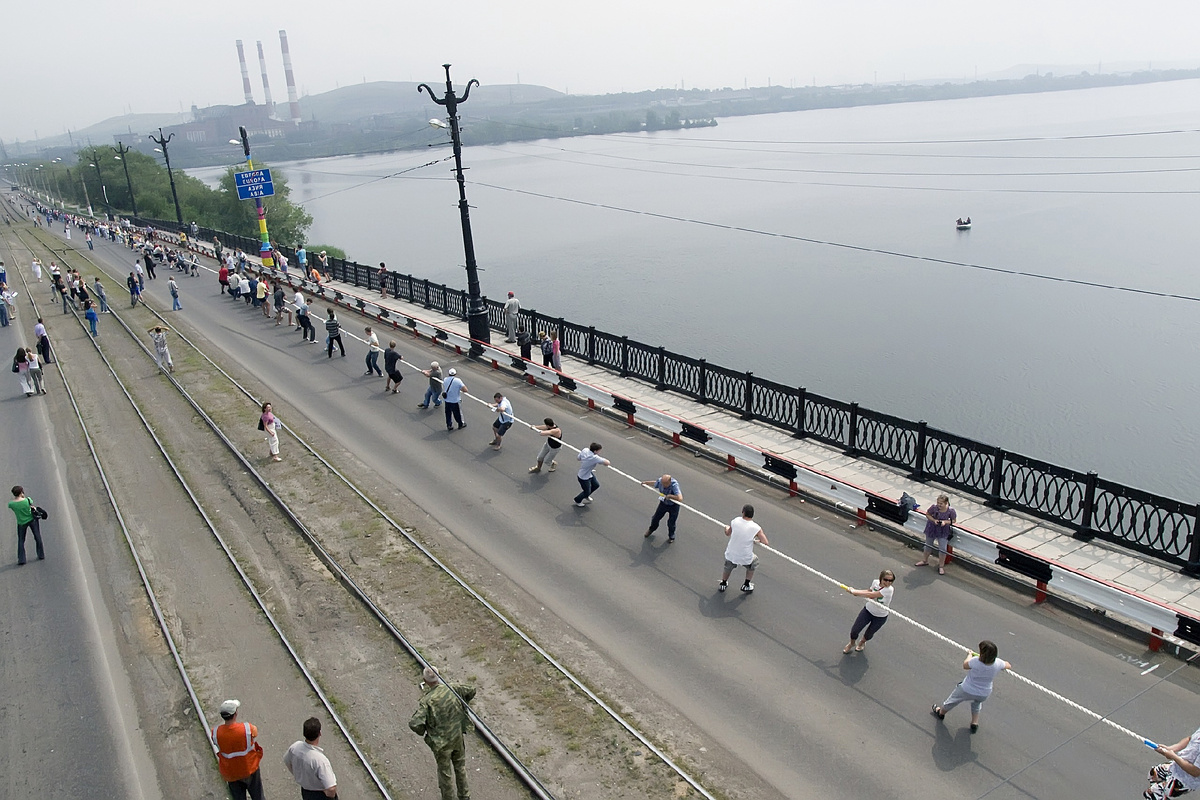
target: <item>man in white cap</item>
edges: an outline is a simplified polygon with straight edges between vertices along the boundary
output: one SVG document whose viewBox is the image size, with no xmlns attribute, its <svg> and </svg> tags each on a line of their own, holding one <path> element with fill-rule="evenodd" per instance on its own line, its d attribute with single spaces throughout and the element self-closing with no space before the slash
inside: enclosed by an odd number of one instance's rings
<svg viewBox="0 0 1200 800">
<path fill-rule="evenodd" d="M 285 766 L 300 786 L 302 800 L 323 800 L 323 798 L 337 798 L 337 781 L 328 758 L 319 746 L 322 728 L 320 720 L 313 716 L 303 722 L 303 740 L 299 740 L 292 744 L 286 752 L 283 759 Z"/>
<path fill-rule="evenodd" d="M 256 741 L 258 730 L 253 724 L 238 721 L 239 700 L 231 699 L 222 702 L 218 710 L 224 722 L 212 729 L 211 739 L 218 751 L 218 764 L 221 777 L 226 780 L 232 800 L 263 800 L 263 789 L 259 770 L 263 749 Z"/>
<path fill-rule="evenodd" d="M 515 343 L 517 338 L 515 338 L 520 307 L 520 303 L 512 291 L 508 291 L 508 298 L 503 307 L 506 321 L 507 333 L 506 343 Z"/>
<path fill-rule="evenodd" d="M 470 793 L 466 777 L 464 733 L 474 728 L 464 704 L 474 699 L 476 688 L 465 684 L 446 685 L 433 667 L 426 667 L 423 672 L 423 694 L 416 710 L 409 722 L 409 728 L 422 737 L 434 753 L 438 769 L 438 782 L 441 800 L 455 800 L 454 784 L 457 784 L 457 800 L 469 800 Z M 454 785 L 451 780 L 453 771 Z"/>
<path fill-rule="evenodd" d="M 456 369 L 449 368 L 446 379 L 442 382 L 441 397 L 445 404 L 445 418 L 447 430 L 452 432 L 453 428 L 451 421 L 453 417 L 459 429 L 466 427 L 461 410 L 461 394 L 465 392 L 469 393 L 462 380 L 457 377 Z"/>
</svg>

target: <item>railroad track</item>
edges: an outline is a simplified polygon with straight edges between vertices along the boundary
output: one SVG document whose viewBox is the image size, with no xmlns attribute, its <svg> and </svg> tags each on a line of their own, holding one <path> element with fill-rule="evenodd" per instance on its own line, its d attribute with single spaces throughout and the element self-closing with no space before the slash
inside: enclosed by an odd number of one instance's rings
<svg viewBox="0 0 1200 800">
<path fill-rule="evenodd" d="M 261 402 L 249 388 L 209 357 L 197 343 L 175 330 L 175 340 L 185 349 L 175 354 L 181 369 L 165 378 L 194 415 L 199 418 L 261 492 L 280 519 L 334 577 L 345 592 L 372 617 L 417 668 L 428 664 L 419 647 L 402 634 L 401 628 L 351 573 L 355 568 L 341 555 L 335 556 L 304 520 L 303 515 L 258 469 L 254 458 L 246 455 L 246 440 L 230 430 L 237 421 L 206 410 L 205 391 L 196 392 L 196 385 L 222 383 L 230 396 L 244 398 L 243 407 Z M 104 347 L 96 346 L 112 377 L 150 435 L 178 481 L 299 670 L 351 746 L 381 796 L 390 797 L 386 778 L 379 775 L 353 734 L 355 725 L 338 712 L 336 699 L 331 699 L 270 609 L 256 585 L 255 568 L 244 566 L 238 548 L 225 541 L 202 500 L 173 456 L 169 442 L 164 442 L 155 430 L 158 425 L 138 408 L 138 400 L 121 379 L 133 348 L 144 365 L 153 356 L 119 310 L 123 290 L 109 292 L 113 313 L 103 318 L 103 333 L 121 331 L 121 353 L 115 359 L 105 358 L 111 338 L 103 338 Z M 299 433 L 285 426 L 289 438 L 345 489 L 349 490 L 378 527 L 403 538 L 428 564 L 448 578 L 458 590 L 583 695 L 653 755 L 675 783 L 681 780 L 698 794 L 711 799 L 711 793 L 547 651 L 430 550 L 412 533 Z M 483 719 L 471 712 L 480 735 L 532 797 L 549 798 L 554 796 Z M 122 518 L 122 527 L 156 615 L 174 655 L 176 663 L 200 720 L 206 716 L 178 652 L 135 543 Z M 47 232 L 21 231 L 19 227 L 6 230 L 6 238 L 16 239 L 30 254 L 62 246 L 61 240 L 46 241 Z M 81 259 L 90 265 L 85 275 L 101 273 L 121 287 L 124 279 L 83 251 L 68 251 L 64 266 Z M 91 443 L 87 420 L 71 392 L 77 417 Z M 99 453 L 93 449 L 92 456 L 106 483 Z M 122 513 L 110 489 L 110 498 L 119 519 Z M 36 305 L 38 300 L 26 285 L 27 298 Z M 166 324 L 166 318 L 150 308 L 155 317 Z"/>
</svg>

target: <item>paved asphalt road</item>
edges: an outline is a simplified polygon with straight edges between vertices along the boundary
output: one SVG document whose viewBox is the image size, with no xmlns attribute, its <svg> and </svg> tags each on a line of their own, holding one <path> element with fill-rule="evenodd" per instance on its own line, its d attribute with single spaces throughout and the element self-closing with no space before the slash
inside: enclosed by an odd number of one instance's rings
<svg viewBox="0 0 1200 800">
<path fill-rule="evenodd" d="M 766 553 L 751 597 L 739 594 L 740 572 L 725 595 L 716 592 L 725 540 L 719 528 L 683 512 L 678 543 L 641 538 L 656 497 L 611 473 L 598 473 L 603 487 L 586 510 L 570 505 L 576 489 L 573 452 L 554 474 L 527 475 L 540 441 L 529 431 L 514 427 L 501 453 L 489 449 L 491 416 L 478 403 L 464 403 L 470 427 L 447 434 L 440 411 L 421 412 L 422 378 L 408 371 L 400 395 L 383 394 L 383 379 L 363 377 L 365 346 L 345 335 L 349 356 L 327 360 L 322 346 L 302 344 L 298 335 L 222 298 L 210 272 L 201 279 L 180 279 L 185 317 L 235 360 L 352 449 L 507 576 L 570 624 L 788 797 L 1064 798 L 1137 796 L 1146 769 L 1158 759 L 1143 746 L 1085 717 L 1007 677 L 1000 677 L 977 736 L 968 733 L 966 706 L 939 725 L 928 713 L 962 679 L 961 655 L 896 619 L 888 623 L 865 653 L 844 658 L 840 651 L 861 602 Z M 1117 720 L 1154 738 L 1173 742 L 1195 729 L 1196 688 L 1191 670 L 1158 684 L 1177 664 L 1113 635 L 955 568 L 946 578 L 911 566 L 915 554 L 880 535 L 852 529 L 850 523 L 650 439 L 496 372 L 459 362 L 460 374 L 476 398 L 503 387 L 523 420 L 554 416 L 574 445 L 600 440 L 616 466 L 645 479 L 669 471 L 680 480 L 686 500 L 722 520 L 736 516 L 742 503 L 752 499 L 772 545 L 848 583 L 864 587 L 885 566 L 899 574 L 894 607 L 967 644 L 991 638 L 1018 670 L 1103 713 L 1150 689 L 1114 713 Z M 398 336 L 405 359 L 424 367 L 434 357 L 446 365 L 450 354 Z M 164 273 L 147 288 L 160 307 L 170 308 Z M 123 266 L 129 251 L 101 244 L 96 254 Z M 344 331 L 361 335 L 363 319 L 340 311 Z M 1125 656 L 1166 663 L 1148 676 Z"/>
<path fill-rule="evenodd" d="M 137 721 L 129 683 L 114 642 L 116 632 L 99 590 L 99 582 L 86 547 L 86 530 L 68 496 L 63 457 L 52 433 L 43 397 L 25 398 L 13 374 L 0 398 L 0 452 L 5 453 L 2 484 L 5 502 L 12 499 L 9 488 L 20 483 L 36 504 L 46 507 L 52 516 L 41 524 L 47 560 L 38 562 L 31 534 L 26 540 L 28 564 L 16 566 L 14 517 L 6 508 L 0 571 L 0 796 L 16 798 L 156 798 L 162 796 Z M 24 305 L 18 309 L 20 326 L 0 329 L 0 345 L 11 355 L 22 340 L 31 311 Z M 46 368 L 49 391 L 62 391 L 53 367 Z"/>
</svg>

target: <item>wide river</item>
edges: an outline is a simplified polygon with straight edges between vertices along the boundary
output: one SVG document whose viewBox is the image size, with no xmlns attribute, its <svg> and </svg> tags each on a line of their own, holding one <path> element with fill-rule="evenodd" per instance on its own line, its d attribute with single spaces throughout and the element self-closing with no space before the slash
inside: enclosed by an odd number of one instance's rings
<svg viewBox="0 0 1200 800">
<path fill-rule="evenodd" d="M 470 147 L 471 115 L 463 113 L 471 220 L 484 294 L 500 300 L 513 289 L 523 306 L 885 412 L 1187 501 L 1199 500 L 1195 400 L 1200 386 L 1200 279 L 1195 264 L 1200 198 L 1200 81 L 721 119 L 717 128 Z M 448 146 L 426 150 L 277 164 L 315 219 L 309 241 L 337 244 L 358 260 L 465 287 L 456 190 L 450 170 Z M 973 229 L 957 232 L 955 218 L 970 215 Z M 210 181 L 219 169 L 192 171 Z M 431 142 L 447 138 L 431 128 Z"/>
</svg>

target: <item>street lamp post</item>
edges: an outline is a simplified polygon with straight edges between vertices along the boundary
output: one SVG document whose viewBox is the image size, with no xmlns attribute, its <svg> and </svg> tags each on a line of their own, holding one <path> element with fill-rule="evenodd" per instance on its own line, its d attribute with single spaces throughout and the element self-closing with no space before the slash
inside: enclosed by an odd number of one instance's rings
<svg viewBox="0 0 1200 800">
<path fill-rule="evenodd" d="M 98 180 L 101 190 L 101 195 L 104 201 L 107 211 L 108 217 L 113 217 L 112 212 L 111 205 L 108 200 L 106 190 L 104 186 L 100 164 L 101 160 L 96 149 L 92 148 L 93 163 L 90 165 L 95 167 L 98 176 Z"/>
<path fill-rule="evenodd" d="M 483 351 L 478 343 L 490 343 L 490 328 L 479 282 L 472 237 L 461 155 L 461 142 L 457 106 L 467 100 L 472 85 L 479 86 L 478 80 L 472 79 L 467 83 L 462 97 L 455 96 L 450 75 L 450 64 L 443 64 L 446 74 L 446 92 L 443 98 L 438 98 L 427 84 L 418 85 L 418 92 L 424 90 L 435 103 L 446 107 L 451 130 L 455 170 L 459 193 L 459 204 L 468 283 L 468 306 L 467 315 L 469 335 L 473 341 L 470 352 L 471 356 L 479 356 Z"/>
<path fill-rule="evenodd" d="M 116 159 L 121 161 L 124 171 L 127 183 L 127 187 L 134 217 L 138 216 L 134 195 L 126 161 L 123 156 L 129 152 L 131 148 L 126 147 L 119 140 L 117 148 L 112 148 L 117 154 Z"/>
<path fill-rule="evenodd" d="M 156 138 L 152 136 L 147 137 L 159 145 L 156 149 L 164 155 L 174 202 L 178 224 L 182 227 L 183 221 L 172 171 L 170 164 L 167 143 L 174 137 L 174 133 L 164 137 L 161 126 L 159 129 L 160 137 Z"/>
<path fill-rule="evenodd" d="M 274 267 L 273 255 L 267 227 L 265 208 L 261 197 L 255 196 L 256 210 L 260 236 L 260 259 L 264 267 Z M 239 132 L 248 170 L 253 170 L 253 165 L 247 129 L 243 126 L 239 126 Z M 234 144 L 238 144 L 237 140 L 229 140 Z"/>
</svg>

